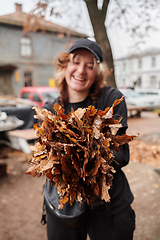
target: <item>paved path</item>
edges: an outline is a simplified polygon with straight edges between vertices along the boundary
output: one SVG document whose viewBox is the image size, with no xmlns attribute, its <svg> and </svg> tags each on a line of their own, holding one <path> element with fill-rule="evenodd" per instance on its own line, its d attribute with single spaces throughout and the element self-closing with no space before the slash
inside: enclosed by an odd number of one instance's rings
<svg viewBox="0 0 160 240">
<path fill-rule="evenodd" d="M 154 167 L 146 164 L 140 163 L 130 163 L 127 167 L 123 168 L 128 178 L 131 188 L 132 192 L 133 192 L 135 199 L 133 203 L 133 207 L 136 213 L 136 229 L 134 237 L 134 240 L 160 240 L 160 175 L 154 171 Z"/>
<path fill-rule="evenodd" d="M 160 116 L 159 118 L 158 114 L 151 112 L 142 112 L 140 118 L 129 118 L 128 121 L 128 128 L 127 133 L 129 134 L 133 134 L 140 133 L 140 137 L 142 135 L 148 134 L 151 134 L 157 132 L 157 131 L 160 132 Z"/>
<path fill-rule="evenodd" d="M 131 162 L 128 166 L 124 168 L 124 170 L 127 176 L 133 193 L 135 198 L 133 205 L 133 207 L 136 213 L 136 230 L 134 236 L 134 240 L 160 240 L 160 174 L 154 171 L 154 167 L 143 163 L 135 163 Z M 142 112 L 141 118 L 130 118 L 128 121 L 129 128 L 127 133 L 130 134 L 140 133 L 140 138 L 144 140 L 154 135 L 159 135 L 156 133 L 160 132 L 160 117 L 156 114 L 149 112 Z M 152 137 L 152 141 L 154 138 Z"/>
</svg>

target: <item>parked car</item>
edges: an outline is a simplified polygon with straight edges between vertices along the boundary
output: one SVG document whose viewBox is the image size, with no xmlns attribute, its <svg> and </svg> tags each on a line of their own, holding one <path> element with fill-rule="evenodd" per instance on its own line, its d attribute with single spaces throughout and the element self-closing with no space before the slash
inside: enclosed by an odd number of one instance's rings
<svg viewBox="0 0 160 240">
<path fill-rule="evenodd" d="M 158 102 L 154 100 L 149 98 L 146 96 L 142 95 L 134 90 L 130 89 L 119 89 L 125 97 L 125 98 L 127 105 L 130 105 L 140 107 L 150 107 L 148 108 L 153 109 L 157 107 L 158 103 Z"/>
<path fill-rule="evenodd" d="M 57 88 L 55 88 L 47 86 L 33 86 L 29 87 L 25 87 L 21 88 L 18 96 L 19 98 L 28 99 L 35 103 L 37 105 L 41 107 L 43 106 L 46 101 L 52 101 L 56 98 L 57 98 L 59 94 Z"/>
<path fill-rule="evenodd" d="M 145 96 L 152 101 L 154 101 L 158 106 L 159 108 L 160 106 L 160 89 L 136 89 L 136 93 L 137 92 L 143 96 Z"/>
<path fill-rule="evenodd" d="M 36 105 L 33 102 L 28 99 L 17 98 L 11 95 L 1 95 L 0 98 L 0 110 L 2 110 L 8 107 L 8 108 L 13 107 L 19 108 L 23 107 L 23 108 L 25 107 L 32 106 Z"/>
</svg>

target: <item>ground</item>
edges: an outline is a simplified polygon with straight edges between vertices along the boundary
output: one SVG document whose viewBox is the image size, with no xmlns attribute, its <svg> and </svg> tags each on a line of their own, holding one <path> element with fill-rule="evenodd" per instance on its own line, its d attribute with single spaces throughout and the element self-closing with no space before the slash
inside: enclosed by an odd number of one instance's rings
<svg viewBox="0 0 160 240">
<path fill-rule="evenodd" d="M 160 118 L 157 114 L 150 112 L 143 112 L 140 118 L 129 118 L 128 122 L 129 126 L 127 134 L 131 135 L 139 133 L 141 135 L 130 143 L 130 147 L 131 159 L 130 164 L 123 169 L 128 178 L 135 199 L 133 203 L 133 207 L 136 213 L 136 229 L 134 235 L 134 240 L 160 240 L 160 174 L 154 170 L 156 168 L 160 168 Z M 1 195 L 0 200 L 0 240 L 47 240 L 46 233 L 46 225 L 41 225 L 40 221 L 43 201 L 43 197 L 42 186 L 45 181 L 45 177 L 37 178 L 24 174 L 29 166 L 28 160 L 32 157 L 31 156 L 7 147 L 0 147 L 0 154 L 1 158 L 0 162 L 7 163 L 7 176 L 0 179 L 0 191 Z"/>
</svg>

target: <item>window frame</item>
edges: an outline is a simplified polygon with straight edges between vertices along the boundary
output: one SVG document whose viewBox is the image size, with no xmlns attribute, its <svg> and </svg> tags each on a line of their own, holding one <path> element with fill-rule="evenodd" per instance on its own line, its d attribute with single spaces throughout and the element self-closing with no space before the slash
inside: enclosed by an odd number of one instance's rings
<svg viewBox="0 0 160 240">
<path fill-rule="evenodd" d="M 28 36 L 22 36 L 20 39 L 20 53 L 21 57 L 26 58 L 32 58 L 33 56 L 33 50 L 32 39 Z M 27 42 L 23 42 L 23 40 L 29 40 L 28 44 Z"/>
<path fill-rule="evenodd" d="M 139 58 L 138 61 L 138 68 L 141 69 L 142 69 L 142 58 Z"/>
<path fill-rule="evenodd" d="M 156 58 L 153 56 L 151 60 L 151 67 L 155 67 L 156 65 Z"/>
<path fill-rule="evenodd" d="M 24 84 L 25 88 L 27 86 L 33 86 L 33 75 L 32 71 L 25 71 L 24 74 Z M 27 75 L 28 73 L 28 77 Z"/>
</svg>

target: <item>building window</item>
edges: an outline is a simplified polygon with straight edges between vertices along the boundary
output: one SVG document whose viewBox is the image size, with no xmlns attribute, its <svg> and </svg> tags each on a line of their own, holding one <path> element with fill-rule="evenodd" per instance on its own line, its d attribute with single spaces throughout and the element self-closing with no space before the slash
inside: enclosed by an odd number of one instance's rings
<svg viewBox="0 0 160 240">
<path fill-rule="evenodd" d="M 25 88 L 27 86 L 32 86 L 33 85 L 32 82 L 32 72 L 25 72 L 24 75 L 24 84 Z"/>
<path fill-rule="evenodd" d="M 140 76 L 137 80 L 137 86 L 141 87 L 141 82 L 142 84 L 141 78 Z"/>
<path fill-rule="evenodd" d="M 126 64 L 127 63 L 123 62 L 123 71 L 127 70 L 126 69 Z"/>
<path fill-rule="evenodd" d="M 22 37 L 20 40 L 20 48 L 21 56 L 24 57 L 29 58 L 27 57 L 32 57 L 32 43 L 30 38 L 28 37 Z"/>
<path fill-rule="evenodd" d="M 123 79 L 123 87 L 125 87 L 126 82 L 124 77 Z"/>
<path fill-rule="evenodd" d="M 142 68 L 142 60 L 140 58 L 138 61 L 138 67 L 141 68 Z"/>
<path fill-rule="evenodd" d="M 141 77 L 138 77 L 136 81 L 133 82 L 135 88 L 135 86 L 141 87 L 142 81 L 141 82 Z"/>
<path fill-rule="evenodd" d="M 152 59 L 151 66 L 153 67 L 157 66 L 156 65 L 155 57 L 152 57 Z"/>
<path fill-rule="evenodd" d="M 157 86 L 156 76 L 151 76 L 150 82 L 150 86 L 154 87 L 153 88 Z"/>
</svg>

